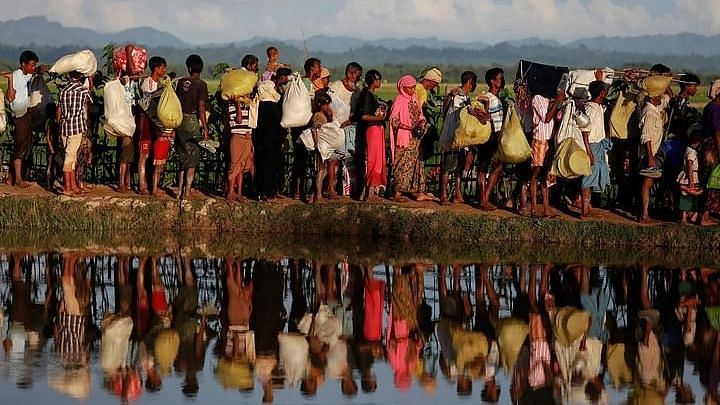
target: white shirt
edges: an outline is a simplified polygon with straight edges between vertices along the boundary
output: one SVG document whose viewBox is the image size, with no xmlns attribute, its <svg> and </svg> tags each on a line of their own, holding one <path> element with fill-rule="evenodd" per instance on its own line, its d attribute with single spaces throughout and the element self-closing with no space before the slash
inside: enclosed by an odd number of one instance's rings
<svg viewBox="0 0 720 405">
<path fill-rule="evenodd" d="M 31 74 L 24 74 L 21 69 L 18 69 L 13 72 L 13 87 L 15 91 L 15 97 L 14 101 L 10 103 L 10 107 L 15 117 L 20 118 L 26 114 L 29 106 L 29 95 L 30 93 L 29 88 L 33 75 Z"/>
<path fill-rule="evenodd" d="M 329 89 L 333 98 L 339 97 L 342 102 L 350 106 L 353 92 L 348 90 L 347 89 L 341 80 L 336 80 L 329 85 Z"/>
<path fill-rule="evenodd" d="M 349 119 L 352 115 L 351 103 L 353 92 L 346 89 L 345 85 L 343 84 L 341 80 L 337 80 L 329 85 L 329 91 L 328 93 L 331 97 L 333 101 L 333 112 L 335 120 L 341 123 Z"/>
<path fill-rule="evenodd" d="M 142 82 L 140 86 L 140 89 L 142 93 L 142 97 L 147 97 L 149 96 L 158 89 L 159 83 L 152 79 L 152 77 L 146 77 Z"/>
<path fill-rule="evenodd" d="M 646 143 L 651 141 L 651 145 L 653 156 L 657 155 L 658 152 L 661 145 L 664 133 L 664 120 L 662 116 L 661 109 L 663 107 L 656 106 L 648 101 L 642 111 L 640 122 L 641 134 L 639 152 L 641 158 L 646 157 Z"/>
<path fill-rule="evenodd" d="M 677 179 L 678 183 L 682 185 L 691 185 L 691 179 L 694 185 L 698 180 L 698 172 L 699 168 L 698 159 L 698 155 L 696 150 L 689 146 L 685 150 L 683 165 L 683 169 L 680 173 Z"/>
<path fill-rule="evenodd" d="M 589 134 L 588 142 L 592 144 L 601 142 L 606 137 L 604 121 L 604 108 L 600 104 L 593 102 L 587 102 L 585 105 L 585 111 L 590 119 Z"/>
</svg>

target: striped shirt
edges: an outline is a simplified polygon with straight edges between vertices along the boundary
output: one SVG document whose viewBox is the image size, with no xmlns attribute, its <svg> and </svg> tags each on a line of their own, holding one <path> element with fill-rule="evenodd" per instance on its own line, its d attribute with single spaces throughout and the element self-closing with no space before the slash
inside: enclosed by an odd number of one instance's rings
<svg viewBox="0 0 720 405">
<path fill-rule="evenodd" d="M 60 135 L 67 137 L 73 135 L 82 134 L 86 133 L 88 129 L 87 116 L 87 107 L 92 101 L 89 90 L 77 81 L 71 81 L 61 92 L 59 96 L 59 108 L 61 109 L 60 128 Z"/>
<path fill-rule="evenodd" d="M 82 315 L 77 315 L 64 312 L 57 314 L 56 321 L 57 333 L 55 337 L 55 351 L 66 356 L 67 360 L 82 362 L 85 351 L 85 336 L 87 317 Z"/>
<path fill-rule="evenodd" d="M 489 100 L 489 112 L 491 120 L 492 128 L 492 132 L 501 132 L 503 125 L 504 114 L 502 101 L 495 95 L 489 92 L 485 93 Z"/>
<path fill-rule="evenodd" d="M 552 138 L 554 126 L 554 120 L 550 120 L 549 122 L 544 122 L 549 109 L 551 100 L 541 95 L 536 95 L 532 97 L 533 120 L 533 139 L 541 141 L 548 141 Z"/>
<path fill-rule="evenodd" d="M 551 359 L 550 347 L 546 340 L 535 340 L 531 342 L 530 353 L 530 363 L 528 375 L 528 382 L 531 388 L 535 389 L 545 386 L 548 382 L 545 370 L 550 367 Z"/>
<path fill-rule="evenodd" d="M 236 106 L 234 102 L 227 102 L 227 111 L 229 119 L 229 123 L 230 133 L 234 135 L 244 135 L 248 136 L 252 134 L 252 129 L 249 125 L 249 121 L 250 107 L 246 104 L 241 104 L 241 119 L 239 124 L 236 120 L 237 114 Z"/>
</svg>

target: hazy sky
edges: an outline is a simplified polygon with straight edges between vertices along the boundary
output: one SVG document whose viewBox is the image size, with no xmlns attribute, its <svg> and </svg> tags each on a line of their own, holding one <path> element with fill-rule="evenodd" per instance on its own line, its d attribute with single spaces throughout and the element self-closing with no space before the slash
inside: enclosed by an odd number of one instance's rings
<svg viewBox="0 0 720 405">
<path fill-rule="evenodd" d="M 307 36 L 318 34 L 367 38 L 396 37 L 436 37 L 449 40 L 495 42 L 534 36 L 565 41 L 589 36 L 606 35 L 631 35 L 688 32 L 707 34 L 720 34 L 720 0 L 403 0 L 102 0 L 0 0 L 1 20 L 14 19 L 32 15 L 44 15 L 65 25 L 86 27 L 104 31 L 115 31 L 138 26 L 149 26 L 172 33 L 189 43 L 228 42 L 259 36 L 278 38 L 300 38 L 303 30 Z"/>
</svg>

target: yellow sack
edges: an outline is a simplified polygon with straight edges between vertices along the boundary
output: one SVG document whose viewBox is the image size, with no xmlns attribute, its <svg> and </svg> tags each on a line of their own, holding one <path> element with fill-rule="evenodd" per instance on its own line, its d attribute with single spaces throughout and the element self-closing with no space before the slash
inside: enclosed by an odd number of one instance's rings
<svg viewBox="0 0 720 405">
<path fill-rule="evenodd" d="M 220 83 L 221 95 L 224 100 L 229 100 L 238 97 L 242 97 L 251 94 L 258 80 L 258 77 L 256 73 L 245 70 L 231 70 L 222 76 Z"/>
<path fill-rule="evenodd" d="M 672 82 L 672 78 L 667 76 L 655 75 L 657 76 L 651 76 L 644 79 L 639 83 L 640 87 L 651 97 L 655 97 L 663 95 Z"/>
<path fill-rule="evenodd" d="M 619 139 L 628 139 L 628 124 L 632 115 L 636 111 L 637 103 L 631 98 L 627 97 L 626 92 L 621 92 L 611 113 L 610 120 L 610 136 Z"/>
<path fill-rule="evenodd" d="M 471 146 L 485 144 L 489 139 L 491 135 L 491 126 L 489 121 L 483 124 L 474 116 L 470 113 L 470 109 L 475 108 L 481 108 L 482 104 L 476 100 L 470 106 L 462 108 L 459 114 L 459 124 L 455 132 L 455 137 L 453 143 L 453 148 L 463 148 L 467 146 Z"/>
<path fill-rule="evenodd" d="M 155 337 L 154 344 L 155 359 L 161 375 L 167 375 L 171 372 L 174 361 L 177 356 L 180 344 L 180 338 L 178 332 L 173 329 L 164 329 Z"/>
<path fill-rule="evenodd" d="M 592 172 L 589 156 L 578 143 L 574 138 L 567 138 L 558 145 L 552 165 L 551 170 L 551 174 L 568 179 L 572 179 L 584 176 L 589 176 Z"/>
<path fill-rule="evenodd" d="M 518 164 L 527 160 L 532 155 L 532 150 L 527 140 L 521 123 L 515 107 L 511 105 L 508 109 L 503 126 L 499 142 L 498 157 L 504 163 Z"/>
<path fill-rule="evenodd" d="M 164 89 L 159 101 L 157 111 L 157 116 L 163 126 L 168 129 L 177 129 L 182 123 L 183 115 L 181 103 L 174 89 L 170 80 L 166 79 L 164 83 Z"/>
</svg>

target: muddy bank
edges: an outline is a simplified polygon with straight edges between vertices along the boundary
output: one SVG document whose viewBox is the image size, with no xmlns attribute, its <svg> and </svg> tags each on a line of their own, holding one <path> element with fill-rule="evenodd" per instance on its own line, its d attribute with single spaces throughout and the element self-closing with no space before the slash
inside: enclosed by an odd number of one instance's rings
<svg viewBox="0 0 720 405">
<path fill-rule="evenodd" d="M 169 252 L 179 248 L 194 250 L 199 254 L 212 256 L 241 255 L 356 257 L 370 260 L 491 261 L 496 257 L 535 261 L 613 263 L 619 264 L 646 260 L 665 264 L 713 266 L 720 261 L 720 227 L 705 228 L 667 224 L 648 226 L 602 220 L 581 222 L 569 219 L 536 220 L 500 212 L 487 214 L 470 208 L 454 209 L 342 202 L 311 205 L 294 202 L 229 204 L 221 199 L 206 198 L 179 202 L 169 199 L 122 197 L 96 197 L 74 198 L 43 196 L 6 196 L 0 199 L 0 245 L 7 249 L 68 249 L 129 252 Z"/>
</svg>

